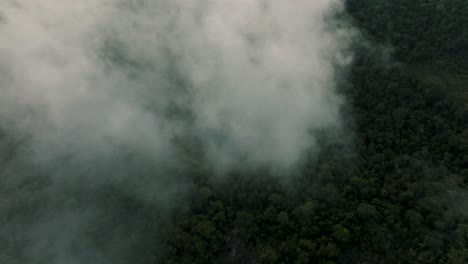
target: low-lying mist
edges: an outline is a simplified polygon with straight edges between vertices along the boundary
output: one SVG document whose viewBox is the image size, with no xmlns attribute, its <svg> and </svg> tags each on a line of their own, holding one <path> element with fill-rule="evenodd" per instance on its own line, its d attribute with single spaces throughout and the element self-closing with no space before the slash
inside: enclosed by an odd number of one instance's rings
<svg viewBox="0 0 468 264">
<path fill-rule="evenodd" d="M 191 186 L 190 168 L 185 161 L 191 146 L 197 146 L 198 159 L 215 175 L 226 175 L 229 171 L 263 169 L 283 177 L 303 164 L 306 154 L 318 151 L 316 133 L 341 128 L 340 110 L 345 101 L 336 90 L 339 74 L 350 61 L 348 46 L 353 31 L 335 19 L 342 9 L 340 0 L 289 1 L 233 0 L 222 1 L 208 0 L 185 1 L 107 0 L 84 1 L 60 0 L 5 0 L 0 3 L 0 123 L 2 134 L 0 213 L 2 217 L 0 263 L 137 263 L 151 260 L 145 258 L 156 251 L 158 229 L 173 209 L 183 202 L 184 191 Z"/>
</svg>

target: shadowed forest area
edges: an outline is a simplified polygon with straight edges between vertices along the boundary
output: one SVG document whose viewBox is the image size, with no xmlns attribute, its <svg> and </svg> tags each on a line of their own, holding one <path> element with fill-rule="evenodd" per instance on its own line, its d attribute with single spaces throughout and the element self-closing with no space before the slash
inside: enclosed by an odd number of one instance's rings
<svg viewBox="0 0 468 264">
<path fill-rule="evenodd" d="M 116 256 L 112 264 L 206 263 L 359 264 L 410 263 L 433 264 L 468 264 L 468 0 L 346 0 L 345 19 L 361 32 L 354 44 L 354 60 L 337 89 L 346 101 L 341 109 L 342 127 L 332 132 L 326 130 L 318 132 L 317 141 L 320 151 L 310 154 L 299 169 L 289 171 L 287 176 L 281 176 L 267 168 L 259 167 L 253 170 L 238 168 L 219 178 L 203 159 L 198 141 L 189 136 L 178 138 L 176 153 L 185 165 L 171 164 L 161 172 L 169 174 L 163 183 L 183 181 L 184 195 L 175 190 L 160 189 L 142 198 L 129 189 L 142 190 L 151 185 L 150 174 L 163 166 L 148 159 L 138 159 L 129 154 L 133 150 L 122 147 L 120 152 L 101 162 L 102 166 L 95 170 L 81 164 L 72 164 L 71 157 L 65 156 L 59 161 L 62 167 L 46 168 L 33 161 L 33 154 L 22 147 L 32 138 L 27 134 L 16 134 L 15 125 L 0 121 L 0 173 L 3 179 L 0 189 L 0 222 L 9 228 L 0 230 L 0 240 L 0 264 L 49 264 L 54 253 L 44 249 L 66 247 L 77 253 L 79 261 L 59 264 L 91 263 L 104 257 L 81 253 L 91 247 L 104 256 Z M 47 173 L 60 174 L 69 165 L 80 169 L 71 180 L 59 180 L 60 188 L 52 188 Z M 37 242 L 52 227 L 61 228 L 61 223 L 69 223 L 73 239 L 69 240 L 59 232 L 47 241 Z M 24 235 L 24 228 L 39 219 L 48 223 L 40 232 Z M 106 184 L 93 184 L 99 174 L 113 174 L 101 180 Z M 164 206 L 151 203 L 152 198 L 172 201 Z M 184 109 L 172 109 L 174 118 L 184 116 Z M 87 217 L 93 224 L 84 224 L 74 219 Z M 123 174 L 135 174 L 132 181 Z M 55 261 L 69 257 L 55 256 Z M 25 244 L 29 247 L 28 254 L 24 253 Z M 112 164 L 114 170 L 105 169 Z"/>
</svg>

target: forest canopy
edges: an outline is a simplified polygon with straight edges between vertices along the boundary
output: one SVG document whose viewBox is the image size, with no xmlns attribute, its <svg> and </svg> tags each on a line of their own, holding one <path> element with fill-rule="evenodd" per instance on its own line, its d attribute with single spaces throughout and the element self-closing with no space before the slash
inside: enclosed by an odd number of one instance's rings
<svg viewBox="0 0 468 264">
<path fill-rule="evenodd" d="M 0 264 L 102 264 L 263 263 L 374 264 L 381 263 L 468 264 L 468 2 L 464 0 L 425 0 L 269 1 L 118 1 L 114 10 L 107 1 L 90 1 L 76 4 L 50 0 L 37 5 L 27 1 L 0 3 L 0 213 Z"/>
</svg>

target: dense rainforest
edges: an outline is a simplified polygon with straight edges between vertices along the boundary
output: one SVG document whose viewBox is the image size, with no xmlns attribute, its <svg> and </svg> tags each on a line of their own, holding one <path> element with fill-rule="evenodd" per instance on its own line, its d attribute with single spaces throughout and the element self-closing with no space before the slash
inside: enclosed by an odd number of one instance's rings
<svg viewBox="0 0 468 264">
<path fill-rule="evenodd" d="M 194 191 L 190 208 L 178 215 L 167 233 L 166 258 L 163 263 L 433 263 L 461 264 L 468 262 L 468 114 L 467 101 L 462 95 L 468 91 L 468 5 L 465 0 L 443 1 L 410 1 L 348 0 L 347 7 L 352 22 L 360 28 L 363 37 L 375 45 L 380 45 L 380 50 L 363 47 L 358 50 L 350 75 L 351 81 L 343 89 L 349 104 L 345 114 L 349 131 L 329 140 L 317 159 L 311 159 L 309 166 L 294 177 L 293 181 L 285 186 L 280 180 L 261 173 L 248 177 L 235 177 L 221 188 L 206 175 L 199 174 L 198 189 Z M 424 66 L 432 68 L 431 75 L 452 75 L 450 80 L 456 79 L 455 83 L 442 79 L 435 82 L 427 80 Z M 352 139 L 353 144 L 344 143 L 336 138 Z M 382 54 L 390 51 L 390 59 Z M 433 65 L 439 65 L 436 72 Z"/>
<path fill-rule="evenodd" d="M 0 224 L 9 226 L 9 230 L 0 230 L 0 264 L 51 263 L 46 252 L 40 255 L 48 246 L 61 247 L 65 239 L 60 235 L 32 246 L 33 256 L 24 255 L 23 249 L 27 239 L 41 237 L 43 233 L 23 235 L 23 228 L 38 218 L 48 219 L 40 210 L 60 211 L 63 207 L 78 208 L 87 213 L 97 208 L 99 221 L 82 229 L 73 220 L 81 216 L 71 214 L 62 216 L 77 231 L 75 237 L 85 237 L 86 243 L 106 254 L 119 256 L 111 263 L 175 264 L 180 263 L 295 263 L 341 264 L 416 263 L 461 264 L 468 263 L 468 0 L 347 0 L 343 19 L 359 30 L 354 52 L 354 60 L 339 88 L 346 101 L 342 109 L 343 128 L 333 133 L 326 131 L 319 135 L 320 152 L 311 154 L 303 166 L 285 177 L 268 170 L 230 172 L 229 177 L 216 178 L 200 159 L 196 142 L 182 141 L 181 151 L 188 165 L 188 173 L 193 179 L 193 184 L 187 184 L 188 194 L 164 209 L 135 197 L 124 188 L 125 181 L 98 187 L 65 180 L 60 190 L 50 190 L 48 177 L 38 177 L 45 173 L 24 154 L 22 147 L 28 137 L 13 136 L 4 122 L 0 122 L 0 173 L 8 184 L 0 185 Z M 153 169 L 151 161 L 138 161 L 131 165 L 148 170 Z M 80 252 L 80 244 L 72 241 L 68 247 Z M 117 162 L 130 159 L 123 154 L 117 157 Z M 20 162 L 14 157 L 20 154 L 25 156 Z M 82 261 L 96 256 L 79 256 Z M 89 173 L 89 168 L 83 168 L 83 174 Z M 94 204 L 90 210 L 83 204 Z M 122 169 L 122 174 L 134 171 Z"/>
</svg>

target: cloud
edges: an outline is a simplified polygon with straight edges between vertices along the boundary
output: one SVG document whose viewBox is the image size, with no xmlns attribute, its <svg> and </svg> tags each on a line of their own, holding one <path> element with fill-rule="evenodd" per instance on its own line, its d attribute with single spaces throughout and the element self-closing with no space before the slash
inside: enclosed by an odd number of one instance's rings
<svg viewBox="0 0 468 264">
<path fill-rule="evenodd" d="M 131 213 L 138 214 L 139 209 L 161 212 L 156 218 L 143 217 L 160 224 L 181 201 L 181 194 L 190 184 L 190 175 L 183 159 L 188 141 L 198 141 L 202 159 L 212 171 L 222 173 L 240 169 L 245 170 L 263 168 L 283 174 L 301 166 L 307 153 L 318 151 L 316 133 L 340 128 L 340 109 L 345 100 L 336 91 L 337 71 L 349 63 L 348 44 L 353 32 L 332 22 L 334 15 L 342 11 L 341 0 L 294 1 L 228 0 L 224 1 L 206 0 L 189 1 L 103 0 L 88 1 L 56 0 L 4 0 L 0 5 L 0 125 L 7 135 L 2 140 L 12 147 L 14 155 L 4 156 L 2 188 L 12 191 L 4 195 L 5 211 L 13 216 L 6 220 L 2 233 L 12 232 L 25 243 L 15 242 L 16 249 L 8 247 L 1 256 L 9 264 L 20 255 L 22 263 L 108 263 L 125 263 L 125 258 L 115 262 L 122 254 L 130 254 L 134 239 L 122 242 L 130 231 L 140 236 L 146 232 L 133 227 L 143 221 L 123 214 L 124 201 L 137 205 Z M 39 204 L 29 214 L 8 201 L 17 199 L 19 204 L 27 204 L 31 197 Z M 28 199 L 24 194 L 24 182 L 41 182 Z M 101 247 L 92 236 L 108 237 L 108 246 Z M 103 228 L 102 233 L 89 231 L 96 227 Z"/>
</svg>

